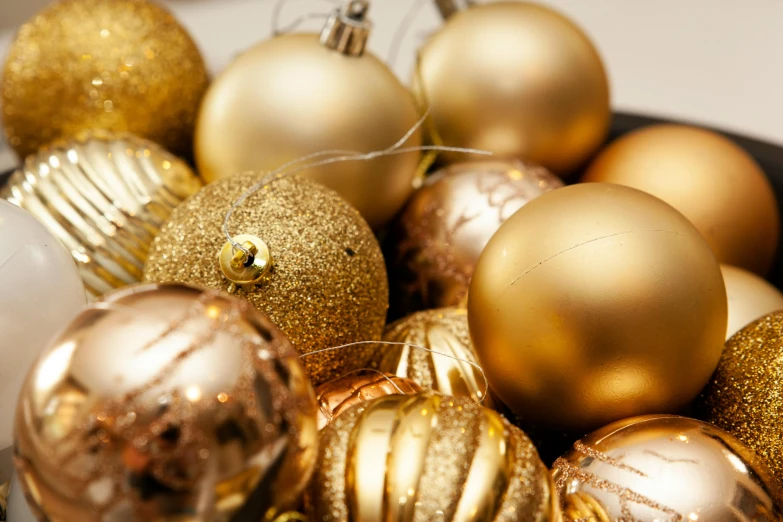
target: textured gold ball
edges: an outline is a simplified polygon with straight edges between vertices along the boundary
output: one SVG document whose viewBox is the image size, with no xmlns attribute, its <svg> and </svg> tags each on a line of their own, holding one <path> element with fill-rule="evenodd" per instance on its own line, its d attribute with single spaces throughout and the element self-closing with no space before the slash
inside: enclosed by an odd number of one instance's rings
<svg viewBox="0 0 783 522">
<path fill-rule="evenodd" d="M 663 201 L 635 189 L 609 184 L 579 184 L 552 191 L 525 205 L 501 226 L 481 255 L 470 286 L 468 312 L 471 338 L 494 392 L 522 419 L 537 426 L 570 430 L 586 430 L 637 414 L 676 412 L 695 398 L 717 366 L 725 338 L 727 319 L 726 294 L 719 266 L 707 243 L 687 219 Z"/>
<path fill-rule="evenodd" d="M 736 333 L 727 343 L 718 367 L 711 381 L 697 401 L 695 408 L 698 417 L 725 430 L 753 449 L 769 466 L 779 487 L 783 489 L 783 426 L 780 421 L 783 416 L 783 360 L 780 353 L 783 342 L 783 312 L 776 312 L 759 319 Z"/>
<path fill-rule="evenodd" d="M 656 125 L 638 130 L 615 141 L 601 153 L 588 169 L 583 181 L 616 183 L 645 191 L 670 204 L 686 216 L 704 236 L 720 262 L 740 267 L 762 275 L 769 271 L 777 248 L 780 225 L 780 218 L 773 189 L 761 168 L 747 152 L 723 136 L 707 130 L 681 125 Z"/>
<path fill-rule="evenodd" d="M 21 392 L 15 426 L 15 463 L 28 500 L 40 519 L 55 522 L 134 522 L 139 520 L 213 522 L 237 519 L 259 520 L 296 502 L 311 474 L 317 454 L 316 410 L 313 390 L 291 344 L 269 319 L 245 302 L 222 293 L 180 285 L 143 285 L 120 290 L 87 307 L 54 341 L 32 369 Z"/>
<path fill-rule="evenodd" d="M 424 393 L 415 395 L 393 395 L 356 406 L 345 412 L 321 432 L 319 462 L 308 496 L 312 520 L 327 522 L 388 520 L 457 522 L 471 520 L 494 522 L 558 522 L 560 515 L 550 476 L 529 439 L 495 412 L 477 405 L 470 400 Z"/>
<path fill-rule="evenodd" d="M 753 452 L 729 434 L 708 424 L 684 417 L 652 415 L 619 421 L 594 432 L 575 444 L 573 450 L 555 462 L 553 472 L 562 505 L 564 522 L 624 520 L 670 520 L 708 522 L 741 521 L 779 521 L 783 515 L 781 491 L 771 479 L 767 468 Z"/>
<path fill-rule="evenodd" d="M 783 293 L 762 278 L 746 270 L 728 265 L 721 265 L 721 270 L 724 278 L 728 299 L 728 308 L 729 316 L 727 334 L 727 340 L 740 330 L 754 321 L 770 313 L 783 310 Z"/>
<path fill-rule="evenodd" d="M 466 293 L 476 261 L 492 235 L 504 221 L 525 204 L 543 193 L 563 186 L 562 181 L 544 168 L 519 161 L 486 161 L 482 162 L 455 164 L 440 170 L 428 179 L 422 187 L 416 191 L 398 220 L 394 256 L 396 266 L 392 278 L 392 294 L 405 312 L 418 309 L 457 306 Z"/>
<path fill-rule="evenodd" d="M 202 182 L 186 163 L 154 143 L 126 133 L 112 133 L 104 131 L 84 131 L 68 141 L 58 141 L 27 158 L 23 167 L 11 176 L 0 196 L 33 214 L 64 244 L 78 266 L 87 291 L 94 297 L 120 287 L 140 281 L 151 242 L 176 206 L 202 187 Z"/>
<path fill-rule="evenodd" d="M 365 153 L 388 148 L 402 138 L 419 118 L 412 96 L 385 64 L 369 53 L 358 56 L 346 56 L 321 44 L 316 34 L 288 34 L 262 42 L 239 56 L 213 84 L 204 100 L 198 120 L 195 144 L 196 159 L 199 171 L 208 182 L 249 170 L 270 171 L 304 156 L 326 150 L 355 151 Z M 389 221 L 401 208 L 413 190 L 413 181 L 417 171 L 419 154 L 413 152 L 360 162 L 343 162 L 306 170 L 302 174 L 333 189 L 359 210 L 372 227 L 377 227 Z M 421 133 L 416 131 L 405 146 L 421 146 Z"/>
<path fill-rule="evenodd" d="M 610 123 L 609 84 L 601 58 L 590 40 L 573 22 L 550 8 L 532 3 L 507 1 L 471 7 L 457 13 L 420 49 L 418 65 L 414 80 L 414 91 L 422 106 L 430 107 L 434 140 L 447 145 L 469 147 L 492 151 L 499 157 L 525 159 L 543 165 L 559 174 L 568 173 L 588 159 L 603 141 Z"/>
<path fill-rule="evenodd" d="M 272 266 L 266 279 L 257 285 L 239 287 L 237 294 L 268 314 L 302 354 L 359 341 L 377 341 L 382 337 L 388 303 L 388 285 L 384 261 L 378 244 L 370 228 L 357 211 L 331 190 L 307 179 L 292 177 L 272 181 L 247 199 L 235 212 L 230 224 L 232 234 L 250 234 L 263 240 L 270 250 Z M 262 174 L 245 174 L 227 178 L 211 184 L 179 206 L 152 245 L 144 276 L 147 281 L 192 283 L 208 288 L 224 290 L 230 285 L 220 269 L 218 255 L 227 240 L 222 231 L 223 220 L 231 205 L 253 185 L 263 179 Z M 314 381 L 319 384 L 350 371 L 368 367 L 376 350 L 369 346 L 335 350 L 306 357 L 304 363 Z"/>
<path fill-rule="evenodd" d="M 21 27 L 10 49 L 3 74 L 2 88 L 3 116 L 6 134 L 11 145 L 23 158 L 57 138 L 67 138 L 82 130 L 94 128 L 130 132 L 158 143 L 179 154 L 187 154 L 190 150 L 197 110 L 208 83 L 205 65 L 198 49 L 187 32 L 169 12 L 156 4 L 142 0 L 63 0 L 51 4 Z"/>
</svg>

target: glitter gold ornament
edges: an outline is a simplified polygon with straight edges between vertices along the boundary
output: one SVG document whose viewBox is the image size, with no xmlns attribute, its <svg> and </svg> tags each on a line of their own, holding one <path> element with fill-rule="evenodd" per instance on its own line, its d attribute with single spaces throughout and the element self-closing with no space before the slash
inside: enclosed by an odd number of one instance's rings
<svg viewBox="0 0 783 522">
<path fill-rule="evenodd" d="M 207 71 L 198 49 L 186 31 L 167 10 L 146 0 L 63 0 L 52 3 L 21 27 L 10 49 L 3 75 L 2 88 L 3 118 L 8 142 L 23 158 L 57 138 L 67 138 L 82 130 L 94 128 L 131 132 L 158 143 L 179 154 L 190 152 L 194 124 L 199 104 L 207 86 Z"/>
<path fill-rule="evenodd" d="M 769 466 L 779 487 L 783 489 L 783 426 L 780 421 L 783 416 L 783 360 L 781 347 L 783 343 L 783 312 L 775 312 L 755 321 L 738 332 L 727 343 L 718 367 L 711 381 L 697 401 L 695 408 L 698 417 L 727 431 L 754 450 Z"/>
<path fill-rule="evenodd" d="M 421 105 L 431 108 L 431 127 L 434 141 L 450 145 L 490 150 L 500 157 L 526 159 L 545 166 L 558 174 L 568 173 L 585 161 L 602 143 L 610 123 L 609 85 L 601 58 L 590 40 L 573 22 L 550 8 L 532 3 L 505 1 L 466 8 L 450 16 L 443 27 L 420 49 L 417 70 L 414 76 L 414 90 Z M 453 1 L 440 3 L 458 6 Z"/>
<path fill-rule="evenodd" d="M 22 486 L 39 519 L 54 522 L 210 521 L 257 520 L 296 501 L 313 470 L 317 441 L 314 394 L 297 355 L 284 335 L 267 317 L 242 300 L 221 293 L 179 285 L 143 285 L 117 291 L 84 310 L 52 344 L 28 376 L 20 397 L 15 426 L 15 462 Z"/>
<path fill-rule="evenodd" d="M 129 134 L 98 132 L 83 132 L 73 140 L 58 142 L 27 158 L 23 168 L 12 175 L 0 196 L 35 215 L 66 247 L 78 265 L 87 290 L 94 296 L 140 280 L 150 244 L 177 204 L 200 189 L 203 184 L 185 163 L 153 143 Z"/>
<path fill-rule="evenodd" d="M 367 1 L 347 1 L 342 11 L 331 17 L 320 38 L 312 34 L 287 34 L 262 42 L 239 56 L 213 84 L 205 98 L 198 120 L 195 147 L 198 170 L 208 182 L 249 170 L 271 170 L 298 158 L 325 150 L 357 151 L 363 153 L 385 149 L 396 142 L 412 128 L 419 118 L 412 96 L 383 62 L 363 49 L 370 29 L 366 17 Z M 377 227 L 389 221 L 401 208 L 411 193 L 419 159 L 417 151 L 360 162 L 343 162 L 306 170 L 301 174 L 332 188 L 359 210 L 372 227 Z M 417 129 L 406 142 L 406 146 L 421 146 L 421 134 Z"/>
<path fill-rule="evenodd" d="M 586 430 L 636 414 L 676 412 L 694 399 L 717 366 L 725 338 L 727 319 L 726 294 L 719 266 L 707 243 L 687 219 L 661 200 L 632 188 L 598 183 L 573 185 L 544 194 L 521 208 L 499 228 L 478 260 L 470 287 L 468 309 L 471 338 L 494 393 L 525 421 L 543 428 Z"/>
<path fill-rule="evenodd" d="M 353 342 L 379 340 L 383 331 L 388 303 L 388 285 L 384 261 L 378 244 L 370 229 L 358 212 L 331 190 L 304 178 L 290 177 L 272 181 L 249 197 L 235 212 L 230 224 L 230 230 L 262 240 L 268 249 L 271 266 L 260 283 L 240 286 L 236 293 L 269 314 L 302 354 Z M 231 282 L 224 276 L 218 254 L 227 242 L 221 227 L 226 213 L 234 202 L 253 185 L 264 178 L 262 174 L 245 174 L 227 178 L 208 185 L 177 208 L 152 245 L 144 276 L 147 281 L 193 283 L 209 288 L 226 290 Z M 350 371 L 367 367 L 375 350 L 370 347 L 355 347 L 308 356 L 304 363 L 314 381 L 319 384 Z"/>
<path fill-rule="evenodd" d="M 557 522 L 560 515 L 550 476 L 529 439 L 494 411 L 478 406 L 469 399 L 438 396 L 430 392 L 414 395 L 393 395 L 352 407 L 321 432 L 321 448 L 317 470 L 308 495 L 312 518 L 321 522 L 396 520 L 403 522 L 424 521 L 462 522 L 479 520 L 490 522 Z"/>
<path fill-rule="evenodd" d="M 320 385 L 316 390 L 316 400 L 319 406 L 318 419 L 318 430 L 322 429 L 342 413 L 355 405 L 381 397 L 394 394 L 413 394 L 423 391 L 416 383 L 408 379 L 378 372 L 367 371 L 362 373 L 352 373 Z"/>
<path fill-rule="evenodd" d="M 753 452 L 729 434 L 711 425 L 688 418 L 664 415 L 652 415 L 620 421 L 594 432 L 575 444 L 573 450 L 555 462 L 553 472 L 562 505 L 564 522 L 581 521 L 636 520 L 641 521 L 660 520 L 702 522 L 744 521 L 779 521 L 783 515 L 781 491 L 770 478 L 767 468 Z"/>
<path fill-rule="evenodd" d="M 602 152 L 590 166 L 582 180 L 590 182 L 607 182 L 629 186 L 649 193 L 667 202 L 685 215 L 705 237 L 720 262 L 744 268 L 764 276 L 769 270 L 777 248 L 780 225 L 780 218 L 773 188 L 761 168 L 748 153 L 728 139 L 711 131 L 689 126 L 664 124 L 647 127 L 628 134 L 614 142 Z"/>
<path fill-rule="evenodd" d="M 423 187 L 416 191 L 399 218 L 394 257 L 397 265 L 392 276 L 392 292 L 405 310 L 457 306 L 466 293 L 475 263 L 492 235 L 503 222 L 526 203 L 543 193 L 563 186 L 561 180 L 542 167 L 517 161 L 485 161 L 472 163 L 461 163 L 446 167 L 427 179 Z"/>
<path fill-rule="evenodd" d="M 740 330 L 757 319 L 770 313 L 783 310 L 783 294 L 776 288 L 760 277 L 746 270 L 728 265 L 721 265 L 721 270 L 723 275 L 727 293 L 729 317 L 727 335 L 727 340 Z"/>
</svg>

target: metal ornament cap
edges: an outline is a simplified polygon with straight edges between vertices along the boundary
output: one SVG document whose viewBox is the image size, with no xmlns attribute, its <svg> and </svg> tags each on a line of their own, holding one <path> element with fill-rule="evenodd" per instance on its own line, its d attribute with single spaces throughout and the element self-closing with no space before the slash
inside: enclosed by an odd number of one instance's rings
<svg viewBox="0 0 783 522">
<path fill-rule="evenodd" d="M 239 285 L 250 285 L 260 283 L 272 267 L 272 258 L 268 247 L 264 241 L 254 235 L 242 234 L 234 237 L 233 241 L 227 241 L 220 251 L 219 258 L 220 268 L 224 275 L 231 283 Z M 240 243 L 250 254 L 235 248 L 234 243 Z"/>
<path fill-rule="evenodd" d="M 321 34 L 321 43 L 328 48 L 338 51 L 348 56 L 361 56 L 364 52 L 372 25 L 365 17 L 370 6 L 366 0 L 352 0 L 347 2 L 330 16 Z"/>
</svg>

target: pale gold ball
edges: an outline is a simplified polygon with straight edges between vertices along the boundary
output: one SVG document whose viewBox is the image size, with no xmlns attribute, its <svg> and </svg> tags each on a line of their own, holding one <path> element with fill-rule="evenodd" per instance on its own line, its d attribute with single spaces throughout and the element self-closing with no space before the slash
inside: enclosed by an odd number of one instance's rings
<svg viewBox="0 0 783 522">
<path fill-rule="evenodd" d="M 191 143 L 198 106 L 207 87 L 208 77 L 202 56 L 188 33 L 167 10 L 146 0 L 65 0 L 52 3 L 20 28 L 6 60 L 2 84 L 3 119 L 9 143 L 22 158 L 57 138 L 69 137 L 82 130 L 93 128 L 130 132 L 158 143 L 178 154 L 187 154 L 191 149 Z"/>
<path fill-rule="evenodd" d="M 727 293 L 729 317 L 727 333 L 727 340 L 740 330 L 754 321 L 770 313 L 783 310 L 783 293 L 762 278 L 746 270 L 728 265 L 721 265 L 721 270 L 723 275 Z"/>
</svg>

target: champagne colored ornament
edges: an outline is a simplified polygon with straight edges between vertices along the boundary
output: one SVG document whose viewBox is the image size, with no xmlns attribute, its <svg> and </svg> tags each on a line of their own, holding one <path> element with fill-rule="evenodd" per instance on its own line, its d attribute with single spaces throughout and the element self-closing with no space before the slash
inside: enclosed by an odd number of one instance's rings
<svg viewBox="0 0 783 522">
<path fill-rule="evenodd" d="M 769 466 L 779 487 L 783 489 L 783 425 L 780 421 L 783 416 L 783 348 L 783 312 L 775 312 L 764 317 L 743 328 L 728 341 L 719 365 L 710 382 L 697 401 L 695 408 L 698 417 L 727 431 L 754 450 Z"/>
<path fill-rule="evenodd" d="M 729 434 L 711 425 L 688 418 L 665 415 L 651 415 L 619 421 L 591 434 L 574 444 L 574 449 L 554 463 L 553 473 L 562 505 L 565 522 L 581 521 L 637 520 L 642 521 L 663 520 L 701 522 L 747 521 L 776 521 L 781 519 L 781 492 L 770 478 L 767 468 L 753 452 Z"/>
<path fill-rule="evenodd" d="M 354 405 L 369 401 L 384 396 L 396 394 L 414 394 L 422 391 L 418 384 L 408 379 L 399 377 L 390 374 L 367 372 L 350 374 L 320 385 L 316 390 L 316 399 L 319 406 L 318 419 L 318 429 L 320 430 L 332 422 L 335 418 Z"/>
<path fill-rule="evenodd" d="M 470 287 L 468 313 L 472 341 L 494 392 L 522 419 L 537 426 L 566 430 L 587 430 L 621 418 L 646 413 L 676 412 L 695 398 L 716 367 L 724 344 L 727 321 L 726 294 L 719 265 L 704 239 L 685 217 L 657 198 L 631 188 L 607 184 L 579 184 L 552 191 L 525 205 L 499 228 L 480 257 Z"/>
<path fill-rule="evenodd" d="M 208 83 L 205 65 L 198 49 L 187 32 L 169 12 L 156 4 L 143 0 L 63 0 L 52 3 L 20 28 L 6 61 L 2 84 L 3 119 L 9 143 L 23 158 L 58 138 L 67 138 L 83 130 L 95 128 L 130 132 L 158 143 L 179 154 L 189 154 L 197 110 Z"/>
<path fill-rule="evenodd" d="M 7 202 L 0 200 L 0 358 L 0 420 L 0 448 L 6 448 L 12 443 L 11 422 L 16 405 L 17 397 L 26 373 L 54 335 L 72 319 L 86 303 L 86 294 L 77 269 L 67 252 L 57 240 L 35 217 Z"/>
<path fill-rule="evenodd" d="M 428 179 L 422 188 L 416 191 L 398 221 L 399 236 L 395 242 L 396 269 L 393 277 L 392 290 L 399 294 L 397 299 L 405 310 L 456 306 L 466 293 L 476 261 L 492 235 L 504 221 L 525 204 L 543 193 L 563 186 L 562 181 L 544 168 L 517 161 L 484 161 L 456 164 L 443 169 Z"/>
<path fill-rule="evenodd" d="M 729 320 L 727 334 L 727 340 L 747 325 L 763 316 L 773 312 L 783 310 L 783 295 L 779 290 L 763 279 L 752 273 L 742 269 L 728 265 L 721 265 L 721 270 L 724 278 L 728 299 Z"/>
<path fill-rule="evenodd" d="M 354 342 L 381 340 L 388 306 L 388 285 L 384 262 L 378 243 L 360 214 L 331 190 L 305 178 L 293 177 L 274 180 L 250 196 L 234 212 L 231 227 L 239 232 L 240 244 L 247 240 L 267 256 L 260 281 L 254 283 L 261 270 L 232 269 L 232 259 L 217 258 L 227 243 L 220 227 L 228 210 L 254 184 L 264 179 L 263 174 L 244 174 L 223 179 L 209 185 L 174 210 L 170 220 L 153 243 L 145 270 L 145 279 L 149 281 L 194 283 L 205 287 L 225 290 L 237 283 L 236 293 L 270 315 L 272 321 L 283 330 L 301 354 Z M 319 384 L 351 371 L 368 367 L 375 350 L 370 346 L 319 353 L 303 360 L 314 383 Z"/>
<path fill-rule="evenodd" d="M 175 207 L 184 199 L 198 191 L 203 184 L 185 163 L 152 142 L 127 134 L 99 132 L 83 132 L 75 139 L 56 143 L 27 158 L 24 167 L 13 175 L 0 196 L 32 213 L 65 245 L 77 264 L 88 291 L 94 296 L 140 281 L 150 244 Z"/>
<path fill-rule="evenodd" d="M 218 292 L 179 285 L 143 285 L 117 291 L 83 311 L 50 347 L 30 373 L 21 394 L 15 425 L 15 460 L 20 481 L 40 520 L 55 522 L 207 521 L 258 520 L 296 501 L 312 471 L 317 453 L 316 409 L 313 391 L 292 345 L 269 319 L 243 301 Z"/>
<path fill-rule="evenodd" d="M 249 170 L 271 170 L 293 160 L 325 150 L 369 152 L 384 149 L 413 127 L 419 117 L 412 96 L 384 63 L 363 49 L 370 29 L 366 16 L 367 2 L 353 0 L 329 20 L 320 38 L 311 34 L 286 34 L 263 42 L 242 54 L 212 85 L 201 108 L 196 132 L 195 151 L 199 171 L 208 182 Z M 365 162 L 345 162 L 309 169 L 302 174 L 333 189 L 359 210 L 373 228 L 386 223 L 398 212 L 412 192 L 419 159 L 419 152 L 409 152 Z M 409 137 L 406 146 L 421 146 L 421 132 L 417 129 Z"/>
<path fill-rule="evenodd" d="M 573 22 L 550 8 L 532 3 L 508 1 L 470 7 L 451 16 L 440 30 L 420 49 L 417 69 L 414 79 L 414 92 L 422 106 L 431 108 L 431 120 L 434 142 L 486 150 L 507 158 L 523 158 L 542 165 L 559 174 L 567 174 L 587 160 L 603 141 L 610 122 L 609 85 L 601 58 L 590 40 Z"/>
<path fill-rule="evenodd" d="M 443 397 L 430 392 L 411 396 L 393 395 L 355 406 L 343 414 L 321 432 L 321 448 L 318 467 L 308 495 L 312 519 L 323 522 L 396 520 L 402 522 L 425 521 L 461 522 L 474 521 L 501 522 L 557 522 L 560 516 L 550 476 L 529 439 L 497 413 L 463 398 Z"/>
<path fill-rule="evenodd" d="M 740 267 L 762 275 L 769 271 L 777 248 L 780 225 L 780 218 L 773 188 L 760 167 L 748 153 L 728 139 L 711 131 L 688 126 L 667 124 L 647 127 L 631 133 L 615 141 L 600 154 L 586 172 L 583 181 L 616 183 L 648 192 L 673 206 L 687 217 L 705 237 L 720 262 Z"/>
</svg>

